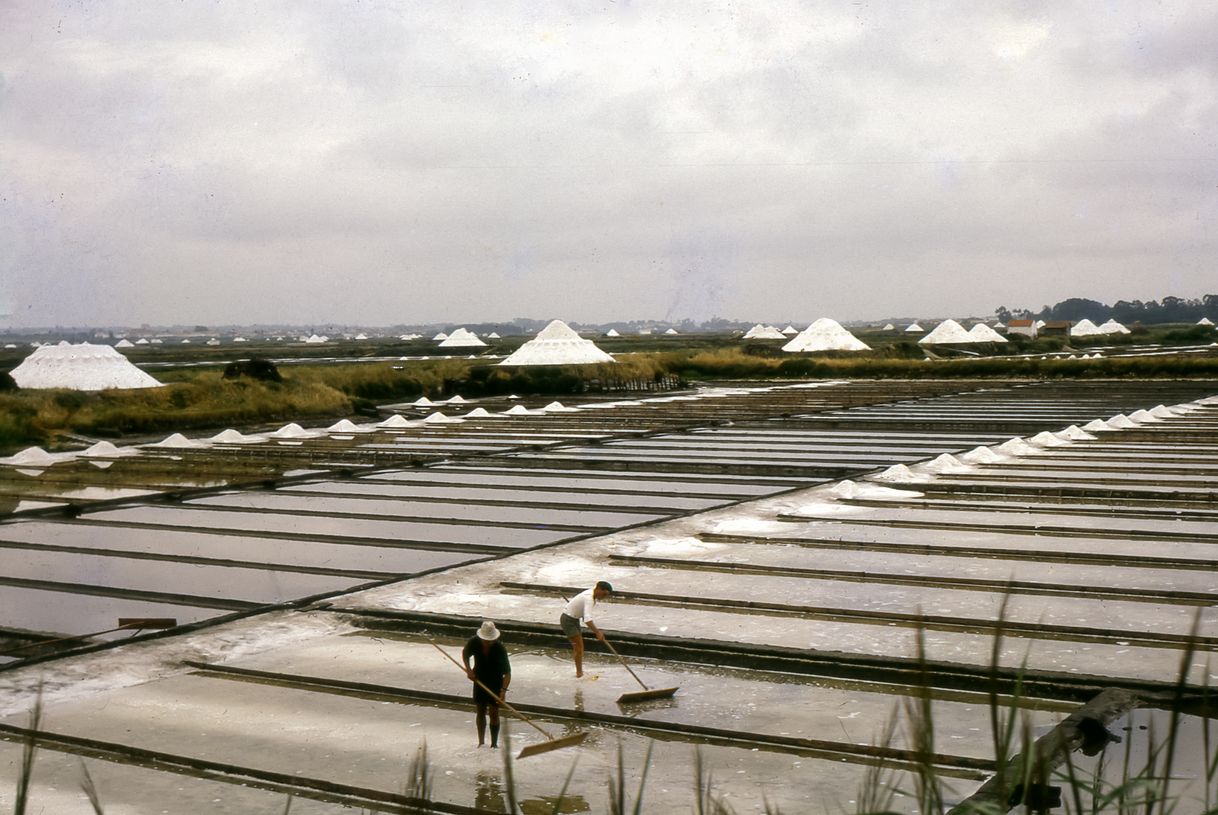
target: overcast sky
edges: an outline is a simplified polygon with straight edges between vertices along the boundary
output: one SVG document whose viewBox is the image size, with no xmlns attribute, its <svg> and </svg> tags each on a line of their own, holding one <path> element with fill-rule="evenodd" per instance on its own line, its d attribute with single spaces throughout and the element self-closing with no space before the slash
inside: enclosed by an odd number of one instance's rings
<svg viewBox="0 0 1218 815">
<path fill-rule="evenodd" d="M 0 4 L 0 310 L 9 326 L 272 322 L 385 324 L 559 317 L 579 321 L 724 317 L 752 321 L 984 315 L 1001 305 L 1039 307 L 1074 295 L 1107 301 L 1218 293 L 1218 7 L 1197 2 L 668 2 L 215 2 L 3 0 Z"/>
</svg>

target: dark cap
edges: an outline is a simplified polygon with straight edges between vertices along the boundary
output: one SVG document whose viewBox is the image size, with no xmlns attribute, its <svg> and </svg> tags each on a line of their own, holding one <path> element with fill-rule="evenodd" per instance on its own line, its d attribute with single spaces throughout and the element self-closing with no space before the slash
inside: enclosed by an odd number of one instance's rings
<svg viewBox="0 0 1218 815">
<path fill-rule="evenodd" d="M 595 588 L 604 590 L 612 594 L 614 590 L 612 586 L 609 582 L 601 580 L 597 582 Z"/>
</svg>

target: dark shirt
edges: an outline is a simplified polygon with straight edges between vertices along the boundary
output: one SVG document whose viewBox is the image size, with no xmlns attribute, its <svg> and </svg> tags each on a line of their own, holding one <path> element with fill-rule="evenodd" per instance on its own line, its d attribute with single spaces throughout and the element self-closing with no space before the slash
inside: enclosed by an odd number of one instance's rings
<svg viewBox="0 0 1218 815">
<path fill-rule="evenodd" d="M 482 647 L 483 640 L 474 635 L 463 648 L 463 661 L 467 663 L 472 657 L 474 673 L 478 680 L 497 693 L 500 689 L 505 675 L 510 676 L 511 671 L 508 653 L 502 643 L 497 640 L 492 643 L 488 653 L 484 654 Z"/>
</svg>

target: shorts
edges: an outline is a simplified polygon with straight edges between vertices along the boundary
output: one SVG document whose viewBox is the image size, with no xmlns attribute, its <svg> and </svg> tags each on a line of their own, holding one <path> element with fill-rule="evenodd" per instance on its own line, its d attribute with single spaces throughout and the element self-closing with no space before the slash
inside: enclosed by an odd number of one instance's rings
<svg viewBox="0 0 1218 815">
<path fill-rule="evenodd" d="M 487 691 L 477 683 L 473 683 L 473 700 L 476 705 L 493 705 L 497 706 L 499 703 L 496 697 Z M 497 687 L 493 684 L 487 683 L 489 687 Z M 502 682 L 502 677 L 497 685 L 501 686 Z"/>
<path fill-rule="evenodd" d="M 580 620 L 563 613 L 560 617 L 560 625 L 563 632 L 569 639 L 580 635 L 581 631 Z"/>
</svg>

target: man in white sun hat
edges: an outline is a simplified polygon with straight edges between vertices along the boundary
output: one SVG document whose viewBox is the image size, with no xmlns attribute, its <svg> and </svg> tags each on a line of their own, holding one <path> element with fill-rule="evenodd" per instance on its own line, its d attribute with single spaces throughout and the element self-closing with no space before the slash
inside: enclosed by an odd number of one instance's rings
<svg viewBox="0 0 1218 815">
<path fill-rule="evenodd" d="M 506 649 L 500 641 L 500 633 L 493 621 L 483 621 L 475 636 L 469 639 L 462 651 L 462 660 L 468 677 L 473 683 L 473 697 L 476 707 L 476 722 L 479 746 L 484 746 L 488 714 L 490 722 L 491 747 L 496 749 L 500 730 L 499 713 L 499 703 L 505 696 L 511 680 L 511 667 Z M 499 695 L 486 692 L 482 685 Z"/>
</svg>

